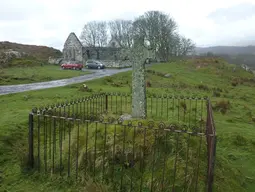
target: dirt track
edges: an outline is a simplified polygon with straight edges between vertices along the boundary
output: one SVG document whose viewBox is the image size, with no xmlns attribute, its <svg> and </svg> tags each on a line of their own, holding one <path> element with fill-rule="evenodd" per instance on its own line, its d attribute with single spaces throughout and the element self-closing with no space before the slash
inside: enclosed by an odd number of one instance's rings
<svg viewBox="0 0 255 192">
<path fill-rule="evenodd" d="M 91 71 L 95 72 L 94 73 L 68 79 L 57 80 L 45 82 L 34 83 L 28 84 L 12 85 L 0 86 L 0 95 L 4 95 L 12 93 L 24 92 L 26 91 L 43 89 L 57 87 L 63 86 L 71 84 L 78 83 L 90 80 L 101 78 L 107 76 L 113 75 L 118 73 L 128 71 L 132 69 L 130 68 L 127 68 L 123 69 L 114 69 L 94 70 L 89 70 Z"/>
</svg>

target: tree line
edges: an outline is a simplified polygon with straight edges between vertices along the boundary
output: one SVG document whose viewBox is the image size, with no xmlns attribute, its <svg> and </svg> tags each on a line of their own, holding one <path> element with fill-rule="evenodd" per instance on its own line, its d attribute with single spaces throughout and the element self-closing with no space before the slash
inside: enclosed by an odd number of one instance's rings
<svg viewBox="0 0 255 192">
<path fill-rule="evenodd" d="M 178 33 L 178 26 L 175 20 L 169 15 L 165 13 L 158 11 L 147 11 L 142 15 L 132 20 L 117 19 L 112 21 L 91 21 L 85 24 L 81 33 L 80 39 L 84 46 L 95 47 L 103 47 L 107 46 L 110 40 L 114 38 L 122 48 L 130 48 L 137 44 L 143 45 L 149 48 L 155 52 L 158 58 L 165 61 L 174 56 L 185 56 L 193 52 L 195 48 L 194 42 L 190 39 L 183 36 Z"/>
</svg>

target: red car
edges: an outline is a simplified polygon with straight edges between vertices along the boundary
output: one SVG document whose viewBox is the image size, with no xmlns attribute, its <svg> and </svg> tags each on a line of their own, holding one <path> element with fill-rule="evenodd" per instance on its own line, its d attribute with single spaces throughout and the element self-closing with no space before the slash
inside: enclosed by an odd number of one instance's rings
<svg viewBox="0 0 255 192">
<path fill-rule="evenodd" d="M 61 67 L 63 69 L 69 69 L 78 70 L 82 70 L 83 66 L 83 64 L 62 64 Z"/>
</svg>

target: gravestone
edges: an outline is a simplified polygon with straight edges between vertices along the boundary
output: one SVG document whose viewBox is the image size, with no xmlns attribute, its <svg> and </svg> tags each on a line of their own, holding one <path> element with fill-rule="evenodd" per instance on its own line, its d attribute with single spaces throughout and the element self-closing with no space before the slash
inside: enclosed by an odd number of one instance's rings
<svg viewBox="0 0 255 192">
<path fill-rule="evenodd" d="M 135 118 L 146 118 L 147 116 L 147 111 L 146 90 L 145 69 L 145 59 L 144 48 L 143 46 L 139 46 L 137 45 L 136 47 L 131 49 L 131 53 L 130 57 L 132 64 L 132 117 Z"/>
</svg>

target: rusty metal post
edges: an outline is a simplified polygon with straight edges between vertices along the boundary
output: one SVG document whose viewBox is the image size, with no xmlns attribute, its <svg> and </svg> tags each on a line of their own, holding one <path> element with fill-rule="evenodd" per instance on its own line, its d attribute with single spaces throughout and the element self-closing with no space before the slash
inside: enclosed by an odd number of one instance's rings
<svg viewBox="0 0 255 192">
<path fill-rule="evenodd" d="M 217 138 L 214 134 L 213 142 L 213 146 L 212 144 L 213 148 L 212 153 L 211 165 L 211 169 L 210 182 L 210 186 L 209 190 L 210 188 L 209 192 L 212 192 L 213 191 L 214 175 L 215 164 L 216 154 L 216 148 Z"/>
<path fill-rule="evenodd" d="M 207 192 L 212 192 L 213 190 L 214 173 L 214 169 L 216 153 L 216 135 L 214 123 L 212 112 L 212 109 L 210 101 L 208 101 L 207 106 L 207 116 L 206 129 L 207 145 L 208 157 L 207 176 Z"/>
<path fill-rule="evenodd" d="M 34 145 L 33 147 L 34 142 L 33 139 L 34 141 L 33 134 L 33 126 L 34 124 L 33 119 L 33 115 L 31 112 L 29 115 L 29 135 L 28 139 L 29 149 L 28 159 L 28 163 L 30 167 L 30 168 L 34 168 Z"/>
<path fill-rule="evenodd" d="M 105 98 L 105 108 L 107 112 L 108 110 L 108 95 L 106 93 Z"/>
</svg>

